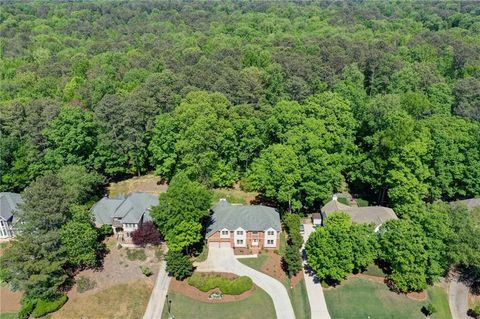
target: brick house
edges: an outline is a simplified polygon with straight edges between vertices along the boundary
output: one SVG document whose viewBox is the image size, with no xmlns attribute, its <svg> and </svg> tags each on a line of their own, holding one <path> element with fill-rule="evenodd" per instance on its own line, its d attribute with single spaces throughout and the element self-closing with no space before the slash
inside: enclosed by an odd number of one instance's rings
<svg viewBox="0 0 480 319">
<path fill-rule="evenodd" d="M 240 248 L 245 248 L 251 250 L 254 254 L 263 249 L 278 249 L 279 245 L 279 234 L 281 230 L 281 226 L 279 213 L 273 208 L 260 205 L 243 205 L 231 204 L 225 199 L 221 199 L 212 209 L 211 223 L 207 228 L 207 232 L 206 236 L 209 246 Z"/>
</svg>

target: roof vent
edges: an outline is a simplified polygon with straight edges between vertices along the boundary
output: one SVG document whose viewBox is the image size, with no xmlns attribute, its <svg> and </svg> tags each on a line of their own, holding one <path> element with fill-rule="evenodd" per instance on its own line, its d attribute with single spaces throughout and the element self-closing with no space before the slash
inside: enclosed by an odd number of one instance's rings
<svg viewBox="0 0 480 319">
<path fill-rule="evenodd" d="M 333 202 L 334 201 L 337 201 L 338 197 L 335 193 L 332 197 Z"/>
</svg>

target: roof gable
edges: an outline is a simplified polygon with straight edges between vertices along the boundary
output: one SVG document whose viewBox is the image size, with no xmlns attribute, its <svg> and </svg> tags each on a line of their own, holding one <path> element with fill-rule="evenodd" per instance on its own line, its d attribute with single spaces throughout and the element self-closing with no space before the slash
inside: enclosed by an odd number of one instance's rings
<svg viewBox="0 0 480 319">
<path fill-rule="evenodd" d="M 13 212 L 17 209 L 19 204 L 23 203 L 23 201 L 20 194 L 16 193 L 6 192 L 0 192 L 0 216 L 3 220 L 7 221 L 11 221 L 14 219 Z"/>
<path fill-rule="evenodd" d="M 149 211 L 150 207 L 158 205 L 158 196 L 145 193 L 131 193 L 125 198 L 115 199 L 103 198 L 93 206 L 91 210 L 95 217 L 95 221 L 102 224 L 112 224 L 113 218 L 121 219 L 123 223 L 139 223 L 143 216 L 143 221 L 152 221 Z"/>
<path fill-rule="evenodd" d="M 261 205 L 233 205 L 225 200 L 221 200 L 216 204 L 212 208 L 213 213 L 211 217 L 211 223 L 207 229 L 207 237 L 220 230 L 225 228 L 230 230 L 234 230 L 241 228 L 246 231 L 264 231 L 271 228 L 277 231 L 281 230 L 280 218 L 278 212 L 273 208 Z"/>
</svg>

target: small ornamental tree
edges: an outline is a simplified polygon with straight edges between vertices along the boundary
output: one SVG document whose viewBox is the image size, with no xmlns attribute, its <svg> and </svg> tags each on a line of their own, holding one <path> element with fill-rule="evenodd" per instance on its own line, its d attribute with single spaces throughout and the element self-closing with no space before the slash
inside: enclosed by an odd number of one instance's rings
<svg viewBox="0 0 480 319">
<path fill-rule="evenodd" d="M 296 246 L 292 245 L 287 245 L 287 246 L 284 253 L 283 260 L 283 267 L 285 271 L 290 278 L 298 273 L 302 268 L 302 262 L 299 250 Z"/>
<path fill-rule="evenodd" d="M 178 251 L 168 251 L 166 258 L 167 263 L 166 268 L 167 272 L 171 274 L 178 280 L 182 280 L 187 277 L 191 276 L 193 272 L 193 266 L 189 258 Z"/>
<path fill-rule="evenodd" d="M 153 223 L 152 221 L 144 223 L 137 229 L 131 233 L 132 240 L 134 244 L 143 247 L 147 245 L 147 244 L 158 245 L 161 243 L 161 238 L 160 234 Z"/>
</svg>

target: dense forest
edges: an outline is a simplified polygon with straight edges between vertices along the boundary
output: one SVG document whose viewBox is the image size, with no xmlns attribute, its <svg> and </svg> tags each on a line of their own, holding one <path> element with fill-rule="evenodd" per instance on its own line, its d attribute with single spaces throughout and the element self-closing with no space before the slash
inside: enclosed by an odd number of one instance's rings
<svg viewBox="0 0 480 319">
<path fill-rule="evenodd" d="M 39 176 L 67 165 L 81 165 L 112 180 L 153 171 L 168 181 L 180 170 L 209 187 L 229 187 L 239 180 L 244 188 L 260 191 L 266 198 L 296 210 L 317 208 L 335 192 L 348 189 L 377 203 L 389 205 L 401 212 L 411 204 L 470 197 L 480 194 L 480 9 L 476 2 L 443 2 L 277 3 L 256 1 L 248 2 L 143 2 L 3 3 L 0 15 L 1 52 L 0 83 L 0 167 L 2 191 L 20 191 Z"/>
</svg>

